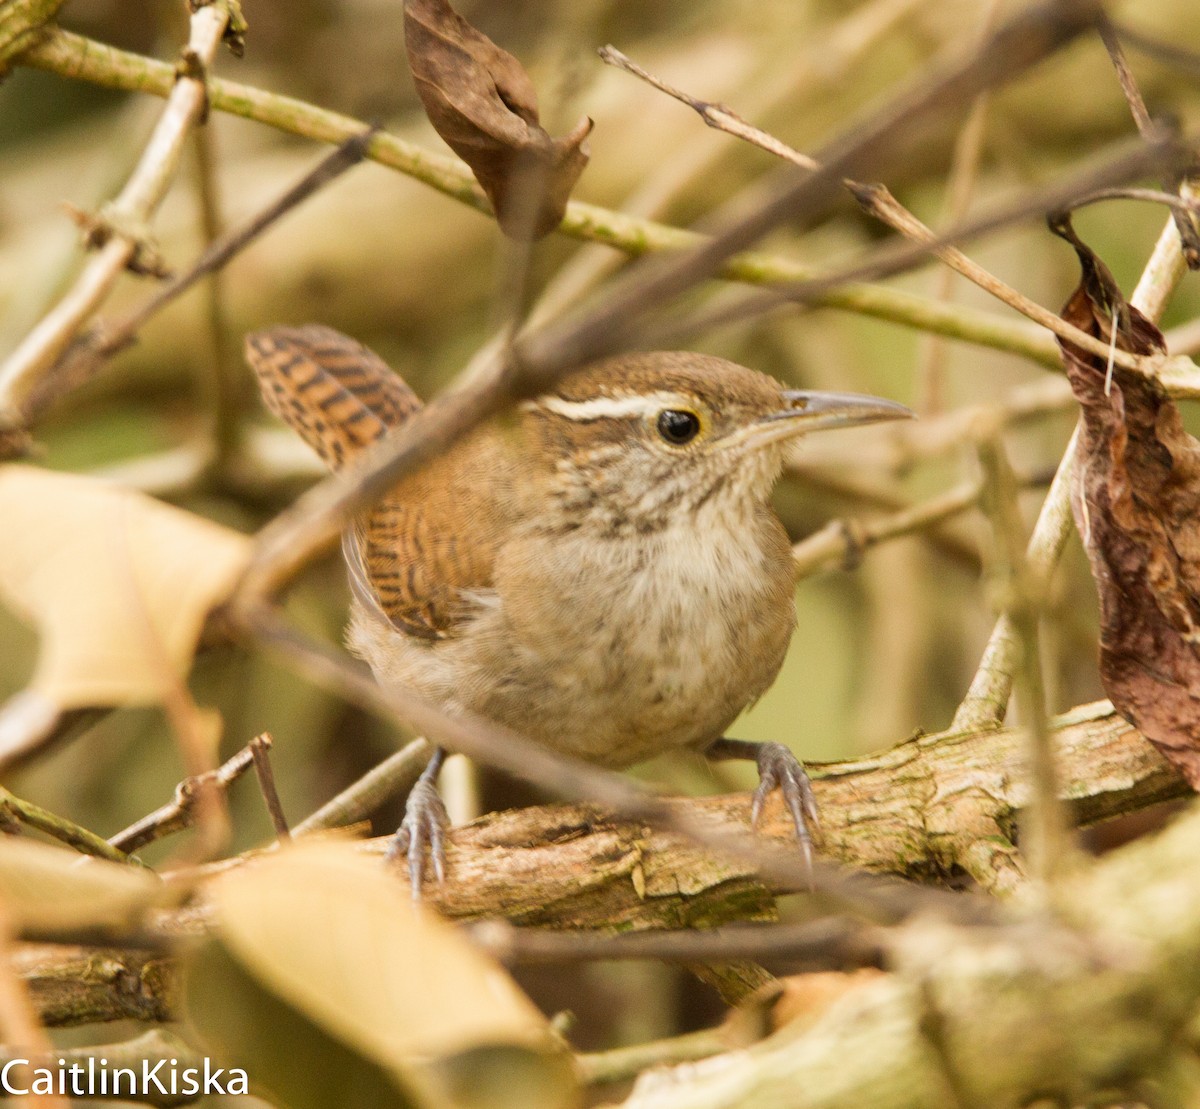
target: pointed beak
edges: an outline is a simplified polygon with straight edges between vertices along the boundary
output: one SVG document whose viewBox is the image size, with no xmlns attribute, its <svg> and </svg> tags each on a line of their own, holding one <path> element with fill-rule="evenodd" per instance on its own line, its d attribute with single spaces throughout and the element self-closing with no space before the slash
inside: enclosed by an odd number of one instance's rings
<svg viewBox="0 0 1200 1109">
<path fill-rule="evenodd" d="M 854 426 L 890 420 L 916 418 L 912 411 L 899 403 L 867 395 L 788 390 L 783 393 L 783 399 L 787 407 L 764 417 L 760 423 L 765 433 L 767 428 L 778 428 L 778 434 L 769 434 L 769 440 L 825 429 Z"/>
</svg>

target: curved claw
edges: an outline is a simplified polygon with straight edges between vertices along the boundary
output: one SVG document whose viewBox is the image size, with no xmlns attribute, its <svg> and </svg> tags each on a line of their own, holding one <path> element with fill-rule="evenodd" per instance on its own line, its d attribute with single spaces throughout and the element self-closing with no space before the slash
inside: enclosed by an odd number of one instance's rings
<svg viewBox="0 0 1200 1109">
<path fill-rule="evenodd" d="M 752 824 L 758 826 L 766 799 L 774 789 L 779 788 L 792 818 L 798 840 L 804 855 L 805 864 L 811 875 L 813 855 L 813 832 L 819 834 L 820 822 L 810 780 L 799 760 L 790 749 L 779 743 L 764 743 L 759 747 L 756 760 L 761 780 L 753 795 L 751 814 Z"/>
<path fill-rule="evenodd" d="M 413 787 L 407 800 L 405 816 L 388 849 L 387 861 L 392 862 L 406 857 L 413 900 L 420 900 L 424 874 L 425 849 L 427 844 L 434 875 L 438 883 L 445 882 L 445 832 L 450 826 L 449 816 L 437 789 L 436 770 L 432 762 Z"/>
</svg>

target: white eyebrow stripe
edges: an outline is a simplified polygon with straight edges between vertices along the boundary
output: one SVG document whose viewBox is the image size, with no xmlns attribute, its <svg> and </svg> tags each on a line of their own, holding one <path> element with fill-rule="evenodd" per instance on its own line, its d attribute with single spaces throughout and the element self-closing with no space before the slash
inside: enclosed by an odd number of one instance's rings
<svg viewBox="0 0 1200 1109">
<path fill-rule="evenodd" d="M 657 392 L 623 397 L 599 397 L 582 401 L 571 401 L 552 395 L 546 395 L 526 403 L 525 407 L 533 410 L 542 409 L 575 421 L 585 422 L 599 419 L 638 416 L 648 417 L 656 415 L 665 408 L 681 408 L 691 410 L 696 407 L 696 400 L 674 392 Z"/>
</svg>

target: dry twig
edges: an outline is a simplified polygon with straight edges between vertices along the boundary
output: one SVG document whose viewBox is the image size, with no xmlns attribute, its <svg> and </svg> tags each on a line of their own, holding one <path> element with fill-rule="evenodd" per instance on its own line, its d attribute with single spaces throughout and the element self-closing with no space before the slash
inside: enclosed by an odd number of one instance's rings
<svg viewBox="0 0 1200 1109">
<path fill-rule="evenodd" d="M 322 806 L 295 827 L 294 834 L 300 836 L 323 830 L 352 825 L 365 820 L 386 801 L 411 789 L 427 763 L 432 752 L 430 744 L 422 739 L 416 739 L 392 755 Z"/>
<path fill-rule="evenodd" d="M 45 367 L 42 377 L 30 387 L 22 408 L 22 419 L 30 423 L 54 402 L 91 379 L 104 361 L 135 343 L 139 331 L 152 317 L 191 288 L 199 279 L 216 273 L 236 254 L 245 248 L 283 216 L 360 161 L 374 131 L 370 128 L 339 146 L 283 194 L 244 223 L 215 238 L 187 270 L 168 279 L 141 304 L 115 322 L 96 321 L 69 344 L 59 357 Z M 217 420 L 216 453 L 203 459 L 205 465 L 221 459 L 232 448 L 233 430 L 222 425 L 229 423 L 228 413 Z M 228 407 L 228 400 L 221 402 L 221 411 Z M 232 387 L 227 383 L 217 388 L 227 390 Z"/>
<path fill-rule="evenodd" d="M 268 733 L 263 733 L 251 740 L 248 745 L 262 794 L 279 842 L 283 843 L 291 840 L 291 834 L 275 784 L 269 757 L 272 739 Z"/>
<path fill-rule="evenodd" d="M 1059 799 L 1060 789 L 1048 721 L 1039 637 L 1043 582 L 1032 575 L 1026 562 L 1024 528 L 1017 503 L 1016 482 L 998 436 L 982 437 L 979 450 L 993 531 L 994 566 L 991 573 L 999 588 L 1003 608 L 1013 623 L 1018 648 L 1017 687 L 1022 721 L 1028 736 L 1027 764 L 1031 786 L 1030 802 L 1025 813 L 1021 843 L 1032 872 L 1046 887 L 1057 881 L 1070 858 L 1072 845 L 1067 819 Z"/>
<path fill-rule="evenodd" d="M 1015 290 L 948 243 L 952 239 L 965 238 L 975 233 L 973 223 L 939 236 L 902 206 L 885 186 L 846 180 L 842 183 L 866 212 L 894 229 L 911 242 L 925 246 L 946 265 L 1001 301 L 1061 338 L 1108 358 L 1107 346 Z M 802 169 L 815 170 L 821 167 L 816 160 L 742 119 L 730 108 L 700 100 L 654 76 L 611 45 L 600 49 L 599 56 L 607 63 L 622 69 L 694 109 L 708 126 L 748 142 Z M 1061 192 L 1052 204 L 1027 199 L 1025 214 L 1041 205 L 1044 211 L 1060 206 Z M 1120 351 L 1126 358 L 1120 363 L 1136 369 L 1137 356 Z M 762 299 L 751 310 L 756 312 L 775 306 Z M 864 277 L 868 271 L 858 267 L 850 280 Z M 840 284 L 844 279 L 831 277 L 817 280 Z M 1006 223 L 1013 220 L 1009 210 L 999 219 Z M 1077 190 L 1071 185 L 1064 193 L 1073 197 Z M 1155 140 L 1152 132 L 1147 141 Z M 800 299 L 800 291 L 792 291 Z"/>
<path fill-rule="evenodd" d="M 177 75 L 166 106 L 134 172 L 117 197 L 102 211 L 88 235 L 99 247 L 99 252 L 86 266 L 70 291 L 24 340 L 0 368 L 0 418 L 5 428 L 20 428 L 27 422 L 24 407 L 29 395 L 107 295 L 123 271 L 132 265 L 148 265 L 145 254 L 150 248 L 146 226 L 173 179 L 189 130 L 202 120 L 207 104 L 206 74 L 228 26 L 230 15 L 227 0 L 219 0 L 196 8 L 192 15 L 189 39 L 182 53 L 184 67 Z"/>
<path fill-rule="evenodd" d="M 793 545 L 792 551 L 795 573 L 798 579 L 838 566 L 847 567 L 855 565 L 866 551 L 882 542 L 916 533 L 974 507 L 979 501 L 980 488 L 977 482 L 966 482 L 940 495 L 880 519 L 865 521 L 857 519 L 833 520 L 820 530 Z"/>
<path fill-rule="evenodd" d="M 185 778 L 177 786 L 172 800 L 109 838 L 108 844 L 122 852 L 133 852 L 161 838 L 192 826 L 198 797 L 204 788 L 212 787 L 225 790 L 254 764 L 253 750 L 247 745 L 216 769 L 198 776 Z"/>
</svg>

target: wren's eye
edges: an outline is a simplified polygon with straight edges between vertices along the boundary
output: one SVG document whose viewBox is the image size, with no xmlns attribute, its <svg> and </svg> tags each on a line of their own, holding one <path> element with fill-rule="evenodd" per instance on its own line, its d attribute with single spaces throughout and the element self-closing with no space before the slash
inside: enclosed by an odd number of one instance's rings
<svg viewBox="0 0 1200 1109">
<path fill-rule="evenodd" d="M 701 421 L 699 416 L 691 411 L 675 409 L 665 409 L 658 416 L 656 425 L 658 433 L 664 440 L 673 445 L 683 445 L 694 439 L 701 430 Z"/>
</svg>

